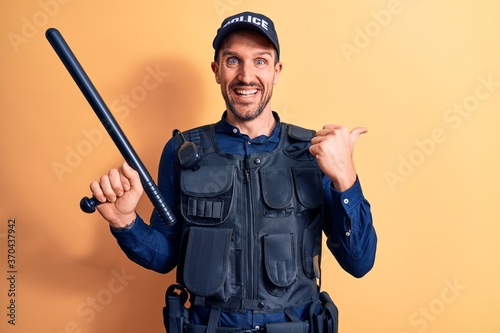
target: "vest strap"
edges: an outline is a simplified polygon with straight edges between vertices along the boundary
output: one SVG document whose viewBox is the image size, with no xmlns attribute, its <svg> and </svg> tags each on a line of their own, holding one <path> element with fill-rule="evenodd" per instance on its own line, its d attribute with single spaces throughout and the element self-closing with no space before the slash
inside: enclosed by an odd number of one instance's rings
<svg viewBox="0 0 500 333">
<path fill-rule="evenodd" d="M 220 301 L 216 301 L 211 299 L 195 295 L 193 295 L 193 305 L 204 307 L 209 307 L 223 309 L 231 309 L 232 311 L 239 310 L 262 310 L 265 308 L 266 300 L 252 300 L 231 298 L 224 302 Z"/>
<path fill-rule="evenodd" d="M 220 308 L 214 307 L 212 307 L 210 312 L 207 327 L 206 333 L 215 333 L 219 324 L 220 315 L 221 311 Z"/>
</svg>

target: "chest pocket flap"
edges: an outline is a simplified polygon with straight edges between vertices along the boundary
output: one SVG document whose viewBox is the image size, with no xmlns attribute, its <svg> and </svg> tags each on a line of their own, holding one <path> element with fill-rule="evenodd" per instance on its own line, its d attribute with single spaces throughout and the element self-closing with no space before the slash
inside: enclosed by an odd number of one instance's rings
<svg viewBox="0 0 500 333">
<path fill-rule="evenodd" d="M 197 224 L 210 224 L 222 222 L 227 218 L 232 203 L 233 191 L 233 184 L 235 173 L 235 167 L 231 165 L 215 166 L 203 165 L 197 171 L 187 170 L 183 170 L 181 176 L 180 183 L 182 198 L 182 214 L 187 221 Z"/>
<path fill-rule="evenodd" d="M 195 171 L 190 170 L 183 170 L 181 177 L 181 189 L 184 194 L 192 196 L 196 196 L 211 197 L 216 196 L 228 191 L 232 184 L 235 166 L 230 165 L 226 165 L 224 166 L 203 166 L 199 169 Z"/>
</svg>

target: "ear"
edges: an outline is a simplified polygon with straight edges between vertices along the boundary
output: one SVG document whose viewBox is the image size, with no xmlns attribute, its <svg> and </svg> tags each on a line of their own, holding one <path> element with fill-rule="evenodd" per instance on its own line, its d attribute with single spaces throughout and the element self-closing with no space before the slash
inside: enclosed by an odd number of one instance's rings
<svg viewBox="0 0 500 333">
<path fill-rule="evenodd" d="M 274 72 L 274 79 L 273 84 L 276 85 L 278 83 L 280 74 L 282 70 L 283 66 L 281 62 L 279 62 L 275 65 Z"/>
<path fill-rule="evenodd" d="M 212 62 L 211 65 L 212 71 L 213 71 L 215 75 L 215 79 L 218 84 L 220 84 L 219 75 L 218 77 L 219 71 L 219 67 L 217 63 L 216 62 Z"/>
</svg>

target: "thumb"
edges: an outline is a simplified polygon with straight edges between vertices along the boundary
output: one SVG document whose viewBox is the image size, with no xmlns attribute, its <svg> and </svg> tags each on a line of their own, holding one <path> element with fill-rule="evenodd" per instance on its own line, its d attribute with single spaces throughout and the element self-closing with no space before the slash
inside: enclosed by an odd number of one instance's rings
<svg viewBox="0 0 500 333">
<path fill-rule="evenodd" d="M 129 180 L 131 188 L 139 188 L 142 186 L 139 175 L 136 170 L 135 170 L 126 162 L 123 163 L 122 169 L 123 175 Z"/>
<path fill-rule="evenodd" d="M 350 133 L 350 136 L 354 143 L 358 139 L 360 135 L 368 132 L 368 130 L 366 128 L 362 127 L 357 127 L 353 129 L 352 129 Z"/>
</svg>

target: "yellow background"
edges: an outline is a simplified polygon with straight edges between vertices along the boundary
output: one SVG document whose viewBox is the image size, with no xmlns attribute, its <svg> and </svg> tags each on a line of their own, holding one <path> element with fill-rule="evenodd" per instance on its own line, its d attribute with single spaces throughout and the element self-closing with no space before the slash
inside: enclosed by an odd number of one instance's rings
<svg viewBox="0 0 500 333">
<path fill-rule="evenodd" d="M 155 179 L 159 154 L 174 128 L 186 129 L 218 120 L 224 107 L 210 68 L 213 52 L 210 44 L 223 17 L 245 10 L 264 12 L 275 20 L 280 38 L 284 67 L 272 104 L 284 121 L 316 129 L 329 122 L 370 129 L 357 141 L 355 160 L 366 197 L 371 201 L 379 242 L 375 269 L 359 280 L 342 271 L 330 255 L 323 256 L 323 284 L 340 308 L 340 328 L 342 333 L 500 332 L 500 251 L 498 202 L 500 134 L 500 41 L 499 2 L 491 0 L 412 0 L 296 1 L 231 0 L 185 1 L 0 0 L 0 196 L 0 332 L 162 332 L 163 293 L 176 274 L 161 275 L 139 267 L 124 257 L 100 216 L 81 213 L 78 204 L 81 197 L 89 194 L 88 183 L 122 162 L 120 154 L 44 36 L 46 28 L 56 27 L 64 36 Z M 16 220 L 16 326 L 8 325 L 8 219 Z M 138 211 L 147 218 L 152 207 L 144 198 Z"/>
</svg>

